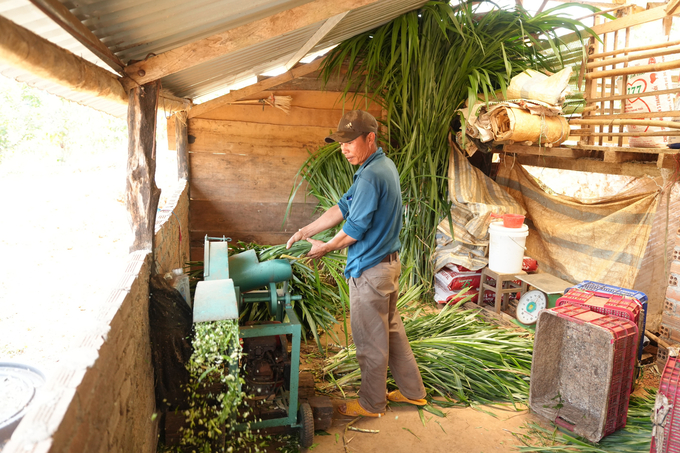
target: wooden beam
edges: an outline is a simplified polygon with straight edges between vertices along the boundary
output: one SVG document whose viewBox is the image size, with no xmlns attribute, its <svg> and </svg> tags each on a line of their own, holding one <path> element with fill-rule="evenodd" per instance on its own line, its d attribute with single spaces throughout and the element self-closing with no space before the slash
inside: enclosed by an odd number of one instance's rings
<svg viewBox="0 0 680 453">
<path fill-rule="evenodd" d="M 290 9 L 179 47 L 161 54 L 133 64 L 125 68 L 126 73 L 139 84 L 143 84 L 189 68 L 229 53 L 255 45 L 330 18 L 345 11 L 352 10 L 375 3 L 382 0 L 313 0 L 295 8 Z"/>
<path fill-rule="evenodd" d="M 585 76 L 586 80 L 591 79 L 595 79 L 625 75 L 655 72 L 676 69 L 680 68 L 680 61 L 671 61 L 653 64 L 634 66 L 614 69 L 610 70 L 594 71 L 586 74 Z"/>
<path fill-rule="evenodd" d="M 650 154 L 648 153 L 669 154 L 673 154 L 677 153 L 677 150 L 666 148 L 643 148 L 624 146 L 589 145 L 578 144 L 570 149 L 579 150 L 588 150 L 610 152 L 635 153 Z"/>
<path fill-rule="evenodd" d="M 610 115 L 597 117 L 589 117 L 585 119 L 574 118 L 569 121 L 569 124 L 574 125 L 592 125 L 613 126 L 630 125 L 634 126 L 657 127 L 664 127 L 674 129 L 680 129 L 680 122 L 658 120 L 636 119 L 617 119 L 619 118 L 612 119 Z"/>
<path fill-rule="evenodd" d="M 570 136 L 595 136 L 602 137 L 606 136 L 627 137 L 654 137 L 673 136 L 675 137 L 680 136 L 680 131 L 674 131 L 644 132 L 592 132 L 588 129 L 572 129 L 570 132 Z"/>
<path fill-rule="evenodd" d="M 549 156 L 554 157 L 575 159 L 585 157 L 591 157 L 592 153 L 586 150 L 579 150 L 567 147 L 556 147 L 550 148 L 512 144 L 502 146 L 505 153 L 514 153 L 520 155 Z"/>
<path fill-rule="evenodd" d="M 159 111 L 169 114 L 181 111 L 187 111 L 191 109 L 194 105 L 191 99 L 181 98 L 176 96 L 166 89 L 162 89 L 160 95 L 158 107 Z"/>
<path fill-rule="evenodd" d="M 299 66 L 277 76 L 269 78 L 239 90 L 234 91 L 218 98 L 195 106 L 189 111 L 189 119 L 196 117 L 223 106 L 268 89 L 318 70 L 322 61 L 321 57 L 308 64 Z"/>
<path fill-rule="evenodd" d="M 609 120 L 616 119 L 639 119 L 641 115 L 638 111 L 638 113 L 621 113 L 610 115 L 594 115 L 587 118 L 591 119 L 598 119 L 600 118 Z M 659 112 L 645 112 L 644 114 L 645 118 L 653 118 L 676 117 L 680 117 L 680 111 L 663 111 Z M 573 119 L 568 120 L 573 124 Z"/>
<path fill-rule="evenodd" d="M 626 28 L 631 27 L 650 22 L 664 18 L 666 15 L 665 8 L 662 6 L 654 8 L 620 18 L 614 21 L 609 21 L 594 27 L 592 29 L 595 33 L 599 35 Z"/>
<path fill-rule="evenodd" d="M 188 116 L 186 112 L 177 112 L 175 115 L 175 139 L 177 156 L 178 172 L 178 179 L 183 179 L 189 182 L 189 170 L 188 147 L 188 127 L 187 129 Z"/>
<path fill-rule="evenodd" d="M 566 159 L 544 155 L 543 156 L 525 155 L 518 155 L 517 160 L 520 164 L 540 167 L 561 169 L 577 171 L 630 176 L 641 178 L 649 175 L 655 177 L 662 175 L 657 167 L 656 163 L 649 164 L 631 163 L 622 163 L 604 162 L 599 160 L 589 159 Z"/>
<path fill-rule="evenodd" d="M 591 27 L 591 29 L 595 34 L 599 35 L 639 25 L 653 21 L 663 19 L 666 15 L 665 6 L 660 6 L 611 21 Z M 576 41 L 579 36 L 575 33 L 570 33 L 560 38 L 565 43 L 570 43 Z M 602 5 L 583 1 L 578 1 L 575 3 L 581 3 L 598 6 Z M 552 0 L 562 2 L 573 2 L 570 0 Z M 612 4 L 604 4 L 603 5 L 609 6 Z M 580 35 L 584 36 L 583 31 Z"/>
<path fill-rule="evenodd" d="M 31 73 L 44 80 L 64 86 L 74 91 L 84 92 L 96 96 L 127 105 L 128 101 L 128 94 L 115 75 L 34 34 L 28 30 L 0 16 L 0 60 L 17 68 Z"/>
<path fill-rule="evenodd" d="M 586 66 L 589 69 L 605 66 L 614 65 L 620 63 L 626 63 L 650 58 L 651 57 L 656 57 L 680 53 L 680 45 L 675 47 L 670 47 L 663 50 L 656 50 L 634 54 L 629 54 L 625 56 L 613 58 L 588 62 Z"/>
<path fill-rule="evenodd" d="M 640 97 L 640 93 L 630 93 L 632 94 L 619 95 L 604 97 L 601 98 L 597 97 L 591 97 L 588 102 L 602 102 L 635 98 Z M 671 89 L 654 91 L 653 94 L 648 94 L 651 96 L 659 96 L 665 94 L 674 94 L 680 92 L 680 87 L 672 88 Z M 649 113 L 645 113 L 642 115 L 649 117 Z M 670 116 L 668 115 L 662 115 L 665 116 Z M 640 115 L 638 113 L 638 118 Z"/>
<path fill-rule="evenodd" d="M 620 48 L 615 50 L 604 52 L 597 54 L 593 54 L 588 56 L 588 61 L 594 61 L 595 59 L 602 58 L 608 56 L 615 55 L 623 53 L 633 53 L 648 50 L 678 45 L 680 45 L 680 39 L 675 41 L 665 42 L 648 45 L 644 46 L 632 47 L 628 47 Z"/>
<path fill-rule="evenodd" d="M 591 13 L 585 16 L 580 17 L 576 19 L 577 21 L 581 22 L 586 19 L 599 15 L 607 14 L 613 12 L 630 7 L 630 5 L 628 4 L 623 4 L 612 8 L 606 9 Z"/>
<path fill-rule="evenodd" d="M 105 45 L 75 16 L 71 13 L 69 9 L 57 0 L 31 0 L 29 1 L 58 24 L 62 28 L 70 34 L 77 40 L 118 73 L 122 75 L 125 64 Z"/>
<path fill-rule="evenodd" d="M 551 0 L 558 3 L 573 3 L 589 5 L 594 6 L 601 8 L 607 8 L 611 7 L 612 3 L 602 2 L 593 1 L 581 0 Z"/>
<path fill-rule="evenodd" d="M 287 71 L 292 68 L 319 42 L 349 13 L 349 11 L 345 11 L 326 20 L 324 23 L 314 34 L 295 54 L 285 65 Z"/>
<path fill-rule="evenodd" d="M 670 0 L 665 6 L 665 10 L 666 14 L 670 16 L 675 14 L 678 12 L 678 8 L 680 5 L 680 0 Z"/>
<path fill-rule="evenodd" d="M 160 82 L 156 81 L 145 85 L 132 89 L 129 96 L 128 115 L 128 134 L 129 138 L 126 195 L 126 204 L 129 216 L 130 225 L 133 235 L 133 242 L 130 248 L 130 253 L 140 250 L 154 250 L 154 242 L 156 213 L 161 192 L 155 183 L 156 155 L 156 118 L 158 101 L 160 93 Z"/>
</svg>

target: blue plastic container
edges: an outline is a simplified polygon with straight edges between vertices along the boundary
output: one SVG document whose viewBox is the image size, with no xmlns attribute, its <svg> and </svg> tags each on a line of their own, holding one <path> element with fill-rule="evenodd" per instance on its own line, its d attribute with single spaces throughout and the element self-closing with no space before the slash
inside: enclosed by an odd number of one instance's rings
<svg viewBox="0 0 680 453">
<path fill-rule="evenodd" d="M 646 294 L 642 292 L 634 290 L 601 283 L 592 281 L 585 280 L 572 287 L 565 289 L 564 294 L 571 289 L 579 289 L 590 292 L 612 295 L 617 295 L 635 298 L 642 305 L 643 319 L 639 334 L 640 340 L 638 351 L 638 360 L 641 359 L 645 334 L 644 336 L 648 306 L 648 298 Z"/>
</svg>

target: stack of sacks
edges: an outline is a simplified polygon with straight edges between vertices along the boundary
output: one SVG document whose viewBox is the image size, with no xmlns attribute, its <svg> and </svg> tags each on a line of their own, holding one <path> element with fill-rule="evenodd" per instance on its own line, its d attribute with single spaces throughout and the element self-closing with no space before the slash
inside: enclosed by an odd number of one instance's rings
<svg viewBox="0 0 680 453">
<path fill-rule="evenodd" d="M 508 99 L 497 102 L 478 102 L 471 107 L 460 110 L 466 121 L 466 135 L 484 143 L 492 141 L 496 144 L 509 144 L 516 143 L 549 147 L 556 146 L 567 140 L 570 130 L 567 120 L 562 115 L 562 105 L 568 92 L 568 85 L 572 72 L 571 66 L 549 77 L 537 71 L 529 70 L 514 76 L 506 92 Z M 466 145 L 469 153 L 471 148 Z M 462 139 L 461 133 L 458 140 Z"/>
<path fill-rule="evenodd" d="M 477 271 L 472 271 L 464 267 L 453 264 L 448 264 L 435 274 L 435 301 L 439 304 L 455 304 L 464 298 L 472 295 L 471 301 L 477 303 L 481 278 L 481 269 Z M 486 291 L 484 297 L 484 302 L 489 303 L 493 303 L 494 295 L 493 291 Z"/>
<path fill-rule="evenodd" d="M 435 301 L 439 304 L 449 304 L 454 305 L 464 298 L 471 296 L 470 302 L 478 303 L 479 294 L 482 270 L 472 271 L 462 266 L 453 264 L 448 264 L 435 274 Z M 538 265 L 537 261 L 529 257 L 523 257 L 522 270 L 528 273 L 536 272 Z M 494 291 L 485 290 L 482 302 L 493 305 L 495 296 Z M 495 279 L 488 278 L 487 284 L 495 285 Z M 517 293 L 515 297 L 519 298 L 521 293 Z M 522 282 L 516 281 L 517 285 Z"/>
</svg>

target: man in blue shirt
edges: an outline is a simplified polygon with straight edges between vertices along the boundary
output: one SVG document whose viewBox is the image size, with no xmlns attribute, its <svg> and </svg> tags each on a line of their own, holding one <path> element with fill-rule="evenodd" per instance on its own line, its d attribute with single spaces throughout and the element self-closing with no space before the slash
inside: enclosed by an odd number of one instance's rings
<svg viewBox="0 0 680 453">
<path fill-rule="evenodd" d="M 287 247 L 300 240 L 306 240 L 313 245 L 307 257 L 317 259 L 332 251 L 348 248 L 347 265 L 345 271 L 350 291 L 351 328 L 362 376 L 362 381 L 359 399 L 350 401 L 338 409 L 342 414 L 354 417 L 359 415 L 377 417 L 384 415 L 387 400 L 425 406 L 426 392 L 396 305 L 399 291 L 398 281 L 401 269 L 398 253 L 400 247 L 399 234 L 402 227 L 402 202 L 399 175 L 395 165 L 377 145 L 377 120 L 366 111 L 354 110 L 344 114 L 335 133 L 326 138 L 326 142 L 340 142 L 342 153 L 351 165 L 359 165 L 350 188 L 335 205 L 312 223 L 302 228 L 289 239 Z M 345 223 L 340 232 L 327 243 L 310 238 L 314 235 L 340 224 L 344 219 Z M 400 389 L 386 394 L 387 365 Z"/>
</svg>

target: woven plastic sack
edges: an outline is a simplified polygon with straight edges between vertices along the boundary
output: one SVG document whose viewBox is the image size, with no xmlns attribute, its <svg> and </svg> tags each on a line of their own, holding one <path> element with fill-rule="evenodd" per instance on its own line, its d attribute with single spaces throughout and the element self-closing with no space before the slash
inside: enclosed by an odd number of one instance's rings
<svg viewBox="0 0 680 453">
<path fill-rule="evenodd" d="M 494 110 L 490 115 L 491 128 L 496 141 L 521 143 L 528 142 L 542 146 L 556 146 L 567 140 L 570 130 L 569 124 L 565 118 L 560 116 L 556 117 L 533 115 L 528 111 L 516 108 L 503 107 Z"/>
<path fill-rule="evenodd" d="M 531 70 L 527 70 L 513 77 L 507 90 L 507 99 L 522 99 L 542 101 L 549 104 L 556 105 L 562 104 L 568 91 L 568 85 L 572 72 L 572 68 L 568 67 L 551 76 L 548 76 L 537 71 Z"/>
<path fill-rule="evenodd" d="M 653 119 L 644 117 L 644 113 L 667 111 L 673 110 L 673 94 L 654 94 L 655 91 L 667 90 L 672 88 L 670 71 L 660 71 L 629 76 L 626 90 L 628 94 L 640 93 L 640 97 L 625 100 L 624 109 L 625 113 L 640 113 L 640 119 Z M 629 146 L 644 148 L 666 148 L 669 141 L 667 136 L 642 136 L 642 137 L 629 137 Z M 659 132 L 667 129 L 663 127 L 630 126 L 625 126 L 629 132 Z M 642 64 L 652 64 L 664 62 L 663 57 L 651 58 Z M 669 118 L 653 118 L 667 120 Z M 634 66 L 639 64 L 631 64 Z"/>
</svg>

